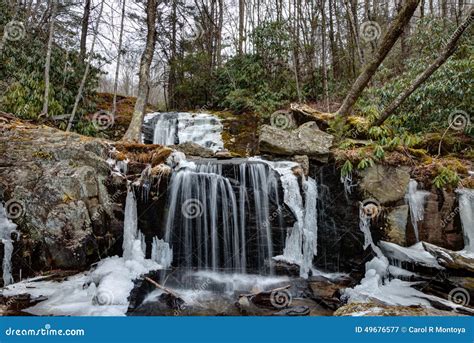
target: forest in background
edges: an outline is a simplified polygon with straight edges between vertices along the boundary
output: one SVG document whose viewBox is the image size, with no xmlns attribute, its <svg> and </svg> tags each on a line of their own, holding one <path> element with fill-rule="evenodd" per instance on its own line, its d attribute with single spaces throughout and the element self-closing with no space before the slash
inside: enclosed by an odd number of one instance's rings
<svg viewBox="0 0 474 343">
<path fill-rule="evenodd" d="M 161 110 L 198 110 L 228 111 L 235 114 L 252 113 L 263 122 L 270 121 L 272 112 L 287 107 L 293 102 L 307 103 L 321 111 L 333 113 L 344 108 L 342 130 L 336 119 L 328 129 L 337 136 L 343 176 L 349 175 L 354 168 L 363 169 L 377 162 L 400 163 L 422 163 L 436 187 L 456 186 L 467 173 L 466 167 L 454 157 L 473 159 L 472 140 L 473 70 L 472 5 L 465 1 L 298 0 L 286 1 L 251 0 L 227 1 L 220 0 L 170 1 L 94 0 L 76 1 L 70 0 L 26 1 L 4 0 L 0 4 L 0 59 L 0 110 L 18 117 L 93 136 L 105 134 L 92 119 L 101 110 L 112 116 L 114 122 L 120 122 L 119 104 L 128 101 L 128 117 L 122 118 L 128 126 L 132 115 L 140 125 L 148 103 Z M 381 123 L 380 118 L 428 67 L 445 54 L 441 65 L 391 112 L 387 120 Z M 381 55 L 385 58 L 377 65 L 351 105 L 346 106 L 358 80 Z M 397 29 L 394 24 L 405 19 L 409 21 Z M 392 32 L 393 44 L 385 44 Z"/>
</svg>

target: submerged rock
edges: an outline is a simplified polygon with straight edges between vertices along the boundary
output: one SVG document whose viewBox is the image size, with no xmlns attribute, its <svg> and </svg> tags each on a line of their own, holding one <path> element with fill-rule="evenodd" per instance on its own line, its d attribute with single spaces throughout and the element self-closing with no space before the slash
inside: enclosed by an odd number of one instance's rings
<svg viewBox="0 0 474 343">
<path fill-rule="evenodd" d="M 263 125 L 260 130 L 259 145 L 261 152 L 284 156 L 305 155 L 313 159 L 322 161 L 326 161 L 332 145 L 334 137 L 320 129 L 315 122 L 307 122 L 296 129 L 289 131 L 273 126 Z"/>
</svg>

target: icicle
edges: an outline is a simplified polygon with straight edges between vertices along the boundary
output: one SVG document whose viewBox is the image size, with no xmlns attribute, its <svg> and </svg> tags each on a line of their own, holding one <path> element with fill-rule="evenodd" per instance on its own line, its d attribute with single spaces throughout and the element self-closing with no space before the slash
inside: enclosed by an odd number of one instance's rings
<svg viewBox="0 0 474 343">
<path fill-rule="evenodd" d="M 173 251 L 170 247 L 169 244 L 162 240 L 160 240 L 156 237 L 153 238 L 152 246 L 151 259 L 161 265 L 165 270 L 171 266 L 173 259 Z"/>
<path fill-rule="evenodd" d="M 4 253 L 2 265 L 3 271 L 3 281 L 5 287 L 13 282 L 13 280 L 11 272 L 12 268 L 11 263 L 11 259 L 13 251 L 13 243 L 11 237 L 12 233 L 17 233 L 16 230 L 17 225 L 12 222 L 8 219 L 6 211 L 3 205 L 0 202 L 0 239 L 4 246 Z"/>
<path fill-rule="evenodd" d="M 129 190 L 126 198 L 125 213 L 124 224 L 123 247 L 123 256 L 125 260 L 130 260 L 134 259 L 134 254 L 135 246 L 134 248 L 135 241 L 138 237 L 137 222 L 137 207 L 135 197 L 133 191 Z M 139 240 L 140 245 L 141 247 L 141 243 Z"/>
<path fill-rule="evenodd" d="M 424 219 L 424 209 L 426 198 L 431 192 L 421 190 L 417 190 L 418 185 L 415 180 L 410 180 L 409 184 L 408 191 L 405 197 L 406 201 L 409 205 L 412 224 L 415 232 L 416 241 L 418 242 L 419 238 L 418 223 Z"/>
<path fill-rule="evenodd" d="M 474 253 L 474 189 L 459 189 L 456 191 L 459 195 L 459 209 L 460 215 L 464 236 L 465 246 L 464 251 L 468 253 Z"/>
</svg>

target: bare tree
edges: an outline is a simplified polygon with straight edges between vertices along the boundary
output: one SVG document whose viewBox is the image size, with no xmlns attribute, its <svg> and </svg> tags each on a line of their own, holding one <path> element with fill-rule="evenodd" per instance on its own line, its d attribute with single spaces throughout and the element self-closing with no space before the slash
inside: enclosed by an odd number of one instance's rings
<svg viewBox="0 0 474 343">
<path fill-rule="evenodd" d="M 441 66 L 445 63 L 450 56 L 456 51 L 460 37 L 468 28 L 474 20 L 474 10 L 472 10 L 465 20 L 456 30 L 452 35 L 438 58 L 426 69 L 420 74 L 416 78 L 411 85 L 392 102 L 384 111 L 378 120 L 373 124 L 376 126 L 382 125 L 407 98 Z"/>
<path fill-rule="evenodd" d="M 124 23 L 126 7 L 126 0 L 122 0 L 122 6 L 121 21 L 119 38 L 118 53 L 116 67 L 114 84 L 114 88 L 113 105 L 112 113 L 115 117 L 115 115 L 117 108 L 117 103 L 116 105 L 118 86 L 119 74 L 121 58 L 122 54 L 123 34 L 124 28 Z"/>
<path fill-rule="evenodd" d="M 245 21 L 245 0 L 239 0 L 239 29 L 238 48 L 238 52 L 240 56 L 243 52 L 244 39 Z"/>
<path fill-rule="evenodd" d="M 44 76 L 45 88 L 44 93 L 43 108 L 40 116 L 47 116 L 48 112 L 49 101 L 50 85 L 50 75 L 51 63 L 52 45 L 54 34 L 54 26 L 55 22 L 58 3 L 58 0 L 52 0 L 52 4 L 50 25 L 48 41 L 46 58 L 44 72 Z"/>
<path fill-rule="evenodd" d="M 146 7 L 147 21 L 147 32 L 146 45 L 141 58 L 139 74 L 139 81 L 137 98 L 131 122 L 128 129 L 122 140 L 140 142 L 141 130 L 147 101 L 149 76 L 150 76 L 150 68 L 153 58 L 156 41 L 156 21 L 158 0 L 148 0 Z"/>
<path fill-rule="evenodd" d="M 84 87 L 87 80 L 88 75 L 96 41 L 98 33 L 98 30 L 102 15 L 103 11 L 104 4 L 104 0 L 102 0 L 100 4 L 99 14 L 97 20 L 91 45 L 91 48 L 84 73 L 78 92 L 76 96 L 75 101 L 71 115 L 68 124 L 66 131 L 68 132 L 71 130 L 80 100 L 81 100 Z"/>
<path fill-rule="evenodd" d="M 404 5 L 390 25 L 379 46 L 369 62 L 365 65 L 361 73 L 352 86 L 343 103 L 337 113 L 338 115 L 343 116 L 349 115 L 353 106 L 371 79 L 394 45 L 413 15 L 420 1 L 421 0 L 406 0 Z"/>
<path fill-rule="evenodd" d="M 81 36 L 80 43 L 80 52 L 79 56 L 81 61 L 84 60 L 86 53 L 86 49 L 88 30 L 89 21 L 91 8 L 91 0 L 85 0 L 83 13 L 82 20 Z"/>
</svg>

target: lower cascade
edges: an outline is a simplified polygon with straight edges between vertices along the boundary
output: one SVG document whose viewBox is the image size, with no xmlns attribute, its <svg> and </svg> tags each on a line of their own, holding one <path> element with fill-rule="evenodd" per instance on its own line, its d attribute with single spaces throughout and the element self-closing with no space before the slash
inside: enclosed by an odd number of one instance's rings
<svg viewBox="0 0 474 343">
<path fill-rule="evenodd" d="M 274 273 L 273 260 L 282 260 L 299 265 L 301 276 L 307 275 L 317 251 L 316 203 L 317 189 L 315 181 L 311 179 L 303 181 L 305 202 L 301 194 L 298 178 L 293 173 L 292 168 L 297 165 L 292 162 L 269 162 L 256 158 L 245 160 L 216 161 L 218 160 L 179 161 L 171 178 L 167 203 L 167 214 L 164 221 L 165 227 L 164 242 L 169 243 L 173 251 L 173 261 L 177 267 L 194 268 L 213 271 L 224 270 L 230 272 L 270 274 Z M 288 207 L 295 220 L 294 226 L 287 230 L 284 214 L 284 207 Z"/>
</svg>

